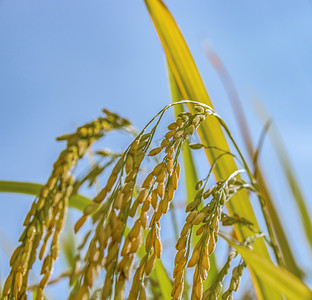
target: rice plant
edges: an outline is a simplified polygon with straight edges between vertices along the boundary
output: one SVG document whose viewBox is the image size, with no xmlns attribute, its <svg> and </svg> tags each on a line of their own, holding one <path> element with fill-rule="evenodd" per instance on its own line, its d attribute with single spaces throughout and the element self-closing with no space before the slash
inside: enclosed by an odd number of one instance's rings
<svg viewBox="0 0 312 300">
<path fill-rule="evenodd" d="M 4 182 L 0 184 L 0 191 L 32 193 L 37 196 L 24 220 L 24 230 L 10 260 L 10 271 L 3 285 L 1 299 L 42 299 L 47 298 L 46 287 L 64 279 L 68 284 L 67 299 L 233 299 L 237 294 L 243 274 L 248 273 L 253 285 L 253 297 L 259 299 L 312 299 L 312 292 L 302 279 L 302 274 L 295 261 L 280 223 L 260 168 L 256 163 L 249 165 L 226 123 L 214 109 L 186 43 L 172 16 L 161 0 L 144 0 L 166 54 L 172 97 L 172 102 L 157 113 L 142 130 L 135 129 L 129 120 L 104 108 L 104 115 L 89 123 L 81 126 L 73 134 L 66 134 L 56 139 L 67 143 L 54 164 L 49 178 L 44 186 Z M 79 208 L 81 212 L 73 227 L 80 239 L 80 244 L 74 249 L 71 266 L 57 277 L 53 277 L 54 265 L 64 249 L 61 244 L 61 233 L 64 229 L 69 207 Z M 126 133 L 132 140 L 122 153 L 100 148 L 95 149 L 101 140 L 105 144 L 105 137 L 115 131 Z M 77 171 L 77 166 L 90 151 L 98 158 L 96 164 L 91 166 L 82 174 Z M 182 190 L 184 215 L 182 226 L 178 226 L 177 190 Z M 81 188 L 87 184 L 91 187 L 98 186 L 97 194 L 91 200 L 79 195 Z M 215 255 L 220 244 L 227 249 L 221 266 L 217 265 Z M 30 278 L 34 264 L 40 264 L 40 280 L 34 283 Z M 198 168 L 192 159 L 199 156 L 208 163 Z M 164 116 L 170 111 L 174 111 L 175 119 L 168 125 Z M 171 241 L 167 244 L 161 239 L 164 232 L 171 232 Z M 307 236 L 312 233 L 308 217 L 304 217 Z M 163 255 L 165 248 L 174 248 L 172 257 Z M 254 212 L 253 207 L 256 200 L 261 211 Z M 168 39 L 169 31 L 176 39 Z M 263 225 L 259 225 L 260 218 L 264 220 Z M 305 204 L 301 198 L 300 207 Z"/>
</svg>

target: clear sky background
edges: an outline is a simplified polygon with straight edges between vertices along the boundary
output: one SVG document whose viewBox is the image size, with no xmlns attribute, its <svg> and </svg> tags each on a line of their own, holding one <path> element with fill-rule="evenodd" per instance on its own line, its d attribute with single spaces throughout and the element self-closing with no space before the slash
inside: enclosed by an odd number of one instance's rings
<svg viewBox="0 0 312 300">
<path fill-rule="evenodd" d="M 55 137 L 68 132 L 73 132 L 76 127 L 101 115 L 101 108 L 107 108 L 129 118 L 137 128 L 142 128 L 152 116 L 170 101 L 166 67 L 163 51 L 143 2 L 138 0 L 102 1 L 86 1 L 60 0 L 34 1 L 0 0 L 0 179 L 44 183 L 50 175 L 52 165 L 65 145 L 55 141 Z M 229 125 L 239 142 L 240 136 L 225 91 L 217 75 L 204 54 L 202 47 L 203 42 L 209 42 L 227 67 L 243 101 L 255 143 L 259 137 L 262 126 L 252 108 L 251 103 L 257 99 L 262 100 L 276 123 L 286 144 L 309 206 L 312 212 L 310 187 L 312 160 L 312 116 L 312 6 L 309 0 L 295 1 L 248 1 L 244 0 L 230 1 L 176 1 L 165 1 L 179 25 L 194 56 L 216 109 Z M 305 266 L 308 255 L 300 250 L 306 246 L 300 238 L 300 229 L 288 196 L 289 192 L 282 176 L 274 153 L 267 140 L 261 158 L 266 166 L 266 172 L 284 218 L 285 225 L 294 242 L 293 249 L 301 255 L 301 264 Z M 1 207 L 0 216 L 0 230 L 16 245 L 25 213 L 32 201 L 32 197 L 0 194 Z M 2 277 L 8 273 L 7 262 L 2 260 L 0 266 Z M 3 236 L 2 248 L 6 242 Z"/>
</svg>

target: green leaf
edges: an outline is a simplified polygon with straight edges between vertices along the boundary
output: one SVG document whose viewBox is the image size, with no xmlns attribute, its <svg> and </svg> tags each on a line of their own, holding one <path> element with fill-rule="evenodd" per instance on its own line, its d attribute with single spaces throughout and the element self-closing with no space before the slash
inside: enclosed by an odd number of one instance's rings
<svg viewBox="0 0 312 300">
<path fill-rule="evenodd" d="M 222 235 L 222 236 L 231 246 L 237 250 L 239 254 L 243 257 L 244 261 L 250 266 L 258 277 L 267 285 L 277 292 L 283 293 L 287 300 L 312 299 L 312 292 L 301 280 L 285 269 L 277 267 L 270 261 L 260 256 L 253 251 L 246 247 L 242 245 L 237 244 L 232 240 Z"/>
<path fill-rule="evenodd" d="M 162 295 L 164 300 L 168 300 L 171 299 L 171 295 L 172 285 L 171 281 L 170 281 L 167 273 L 161 261 L 157 259 L 154 270 L 156 274 L 157 280 L 157 281 L 159 284 Z"/>
<path fill-rule="evenodd" d="M 5 193 L 18 193 L 31 195 L 36 196 L 38 196 L 43 185 L 42 184 L 25 182 L 9 181 L 0 181 L 0 192 Z M 77 209 L 83 211 L 83 210 L 91 201 L 91 200 L 81 195 L 76 194 L 71 196 L 69 202 L 69 206 Z"/>
</svg>

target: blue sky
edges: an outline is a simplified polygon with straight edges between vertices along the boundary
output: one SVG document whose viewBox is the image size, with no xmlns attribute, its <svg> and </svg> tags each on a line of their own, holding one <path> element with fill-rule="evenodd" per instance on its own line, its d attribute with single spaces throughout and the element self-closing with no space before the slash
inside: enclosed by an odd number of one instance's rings
<svg viewBox="0 0 312 300">
<path fill-rule="evenodd" d="M 162 49 L 150 19 L 142 1 L 72 1 L 34 1 L 1 0 L 0 5 L 0 137 L 0 179 L 38 182 L 43 183 L 48 177 L 53 163 L 65 145 L 55 141 L 55 137 L 67 132 L 72 132 L 78 126 L 99 116 L 104 107 L 128 117 L 138 128 L 142 128 L 153 115 L 170 101 L 165 61 Z M 312 136 L 311 105 L 312 89 L 312 8 L 311 1 L 210 1 L 172 1 L 165 1 L 176 19 L 194 56 L 216 109 L 230 126 L 239 141 L 240 136 L 222 84 L 203 52 L 202 43 L 209 42 L 227 67 L 243 101 L 255 143 L 262 128 L 250 104 L 257 99 L 262 100 L 279 128 L 286 144 L 307 199 L 311 201 L 309 190 L 310 182 Z M 11 237 L 14 244 L 20 233 L 23 216 L 30 205 L 32 198 L 1 194 L 0 199 L 3 205 L 0 214 L 0 229 Z M 294 214 L 287 198 L 288 191 L 277 164 L 275 155 L 267 140 L 261 160 L 265 163 L 267 174 L 289 229 L 295 228 L 286 219 Z M 5 262 L 1 262 L 4 274 L 7 269 Z"/>
</svg>

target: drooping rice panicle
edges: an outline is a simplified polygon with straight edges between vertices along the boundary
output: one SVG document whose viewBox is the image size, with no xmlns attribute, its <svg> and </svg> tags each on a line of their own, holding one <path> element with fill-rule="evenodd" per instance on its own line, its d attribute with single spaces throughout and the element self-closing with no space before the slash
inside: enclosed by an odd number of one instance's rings
<svg viewBox="0 0 312 300">
<path fill-rule="evenodd" d="M 19 240 L 21 244 L 17 247 L 12 256 L 10 261 L 11 271 L 7 279 L 2 295 L 3 299 L 26 297 L 27 284 L 29 271 L 37 258 L 37 249 L 42 239 L 43 241 L 39 255 L 40 260 L 44 258 L 41 274 L 42 273 L 43 277 L 39 285 L 37 293 L 37 299 L 42 299 L 42 292 L 50 277 L 55 259 L 57 258 L 59 249 L 59 236 L 65 222 L 67 202 L 71 194 L 74 181 L 72 177 L 71 172 L 78 162 L 84 155 L 93 142 L 103 136 L 105 132 L 117 128 L 126 127 L 130 125 L 128 121 L 111 112 L 104 110 L 106 117 L 101 117 L 94 121 L 78 128 L 76 133 L 62 136 L 57 140 L 66 140 L 67 144 L 66 149 L 62 151 L 58 159 L 54 164 L 52 173 L 46 184 L 42 189 L 38 197 L 31 207 L 24 221 L 25 229 Z M 48 254 L 44 255 L 49 242 L 50 244 Z"/>
<path fill-rule="evenodd" d="M 153 149 L 149 152 L 149 156 L 159 155 L 164 149 L 165 155 L 164 160 L 155 166 L 152 172 L 148 174 L 142 185 L 143 189 L 140 193 L 137 199 L 138 203 L 141 204 L 141 223 L 145 229 L 147 224 L 142 218 L 149 209 L 151 204 L 154 210 L 149 226 L 149 230 L 147 236 L 145 244 L 145 249 L 147 254 L 143 259 L 136 273 L 141 275 L 138 282 L 141 283 L 144 275 L 148 276 L 154 266 L 156 259 L 161 257 L 162 251 L 162 244 L 160 238 L 160 226 L 159 222 L 160 218 L 168 212 L 174 193 L 177 188 L 180 171 L 180 165 L 177 159 L 184 141 L 188 139 L 189 135 L 193 134 L 199 125 L 205 118 L 205 112 L 204 108 L 198 106 L 196 109 L 198 113 L 194 115 L 187 113 L 181 114 L 175 122 L 171 123 L 168 127 L 168 131 L 161 143 L 161 146 Z M 139 292 L 137 280 L 133 282 L 128 299 L 135 299 Z M 141 269 L 145 270 L 142 273 Z"/>
<path fill-rule="evenodd" d="M 185 209 L 189 213 L 186 219 L 186 223 L 183 228 L 179 239 L 176 245 L 177 253 L 175 259 L 175 266 L 173 274 L 174 279 L 174 283 L 171 295 L 174 299 L 181 299 L 183 294 L 183 276 L 185 267 L 195 267 L 195 271 L 193 277 L 192 299 L 202 299 L 203 293 L 203 281 L 206 280 L 210 266 L 209 261 L 209 256 L 213 253 L 218 239 L 219 223 L 221 219 L 222 209 L 226 202 L 242 188 L 247 184 L 235 177 L 243 170 L 235 171 L 227 180 L 217 182 L 216 186 L 210 188 L 204 191 L 209 178 L 210 172 L 205 179 L 198 182 L 196 186 L 199 190 L 195 198 Z M 188 259 L 189 251 L 187 248 L 187 242 L 189 239 L 190 233 L 194 224 L 199 226 L 196 232 L 200 237 L 193 250 L 190 259 Z M 202 200 L 208 199 L 211 195 L 211 201 L 200 210 L 198 208 Z"/>
<path fill-rule="evenodd" d="M 231 281 L 230 282 L 228 290 L 223 293 L 222 296 L 222 300 L 232 300 L 233 298 L 232 293 L 237 291 L 239 287 L 241 278 L 242 274 L 243 276 L 243 271 L 246 266 L 246 265 L 243 260 L 239 265 L 233 268 Z"/>
<path fill-rule="evenodd" d="M 145 299 L 149 293 L 146 286 L 152 286 L 150 275 L 157 261 L 161 258 L 163 247 L 160 236 L 160 220 L 168 212 L 178 186 L 181 169 L 178 158 L 184 144 L 206 117 L 214 112 L 204 105 L 196 105 L 194 114 L 187 112 L 180 114 L 176 120 L 168 126 L 168 130 L 157 147 L 151 148 L 156 130 L 165 111 L 177 103 L 167 106 L 149 123 L 122 154 L 112 157 L 109 163 L 104 168 L 98 165 L 90 171 L 76 184 L 71 171 L 93 142 L 102 136 L 105 131 L 130 125 L 127 121 L 107 111 L 107 119 L 101 118 L 78 129 L 76 134 L 63 136 L 59 139 L 67 140 L 67 147 L 61 154 L 59 160 L 55 163 L 52 175 L 28 214 L 24 223 L 26 228 L 20 240 L 21 244 L 12 255 L 11 262 L 12 269 L 4 285 L 3 299 L 26 298 L 28 273 L 37 256 L 36 249 L 41 246 L 38 256 L 43 262 L 41 270 L 42 278 L 37 287 L 36 298 L 43 298 L 44 289 L 49 282 L 53 267 L 59 251 L 59 237 L 65 221 L 69 196 L 84 182 L 89 181 L 91 185 L 105 168 L 117 160 L 104 186 L 85 208 L 81 217 L 75 224 L 75 232 L 79 230 L 88 219 L 92 219 L 93 227 L 86 235 L 77 255 L 70 277 L 70 284 L 74 286 L 68 299 L 75 300 L 96 298 L 107 299 Z M 220 158 L 226 155 L 236 156 L 231 153 L 215 147 L 220 154 L 216 156 L 207 177 L 199 181 L 194 188 L 199 191 L 195 198 L 186 208 L 187 215 L 185 223 L 176 244 L 177 252 L 174 263 L 172 299 L 182 299 L 184 290 L 184 275 L 186 267 L 194 269 L 191 299 L 217 299 L 221 291 L 223 279 L 229 271 L 230 263 L 235 255 L 230 254 L 226 263 L 210 288 L 203 293 L 203 284 L 207 277 L 210 266 L 210 255 L 214 252 L 218 239 L 220 221 L 224 226 L 236 224 L 247 227 L 252 231 L 252 224 L 247 220 L 236 215 L 228 216 L 221 211 L 228 200 L 243 188 L 257 193 L 257 187 L 252 178 L 250 184 L 237 176 L 245 170 L 237 170 L 228 178 L 207 189 L 208 180 Z M 233 270 L 230 286 L 223 296 L 224 299 L 231 299 L 233 291 L 237 290 L 243 267 L 243 262 Z M 145 157 L 151 157 L 155 163 L 141 182 L 143 169 L 141 165 Z M 195 227 L 198 240 L 191 250 L 191 234 Z M 200 144 L 191 144 L 191 149 L 200 149 L 206 146 Z M 149 132 L 145 133 L 148 126 L 157 119 L 156 124 Z M 98 278 L 103 271 L 105 280 L 100 284 Z M 126 282 L 132 280 L 132 285 L 126 287 Z M 181 103 L 195 103 L 191 101 L 182 101 Z M 82 267 L 78 267 L 79 262 L 83 263 Z M 136 255 L 140 248 L 140 255 Z M 245 167 L 244 161 L 240 163 Z"/>
<path fill-rule="evenodd" d="M 225 264 L 220 271 L 217 276 L 216 280 L 209 289 L 206 290 L 203 294 L 202 300 L 217 300 L 222 290 L 222 284 L 225 277 L 229 272 L 230 268 L 230 264 L 237 254 L 234 250 L 228 255 L 228 258 Z"/>
<path fill-rule="evenodd" d="M 134 275 L 139 284 L 130 289 L 129 300 L 137 296 L 144 297 L 145 293 L 142 288 L 144 282 L 143 275 L 147 276 L 153 268 L 157 258 L 161 257 L 162 247 L 160 239 L 160 227 L 159 220 L 168 210 L 177 186 L 180 170 L 180 165 L 177 159 L 183 143 L 195 130 L 208 113 L 207 109 L 196 108 L 203 113 L 190 114 L 185 113 L 173 123 L 168 126 L 169 130 L 159 146 L 147 152 L 161 118 L 162 113 L 157 123 L 149 133 L 144 134 L 145 129 L 133 142 L 116 164 L 105 186 L 86 208 L 83 215 L 76 224 L 75 228 L 77 232 L 91 214 L 94 222 L 102 225 L 105 244 L 99 250 L 105 252 L 101 260 L 96 261 L 97 266 L 104 265 L 106 271 L 104 284 L 102 290 L 102 299 L 107 299 L 113 293 L 113 286 L 115 281 L 115 298 L 120 299 L 124 298 L 125 281 L 131 277 L 131 267 L 135 254 L 140 246 L 143 238 L 142 229 L 150 228 L 145 241 L 145 246 L 147 254 L 141 261 Z M 154 156 L 162 152 L 166 153 L 164 159 L 155 166 L 152 172 L 148 174 L 143 183 L 142 188 L 132 203 L 137 176 L 140 170 L 140 166 L 145 155 Z M 90 246 L 85 259 L 86 263 L 82 271 L 81 282 L 72 292 L 71 299 L 78 299 L 77 295 L 87 294 L 97 277 L 97 273 L 89 280 L 86 272 L 90 269 L 90 265 L 95 263 L 90 255 L 91 250 Z M 122 244 L 122 236 L 126 226 L 128 217 L 134 217 L 139 210 L 139 215 Z M 97 229 L 90 245 L 100 245 Z M 151 207 L 155 210 L 150 223 L 148 223 L 148 213 Z M 120 254 L 121 260 L 117 262 Z"/>
</svg>

